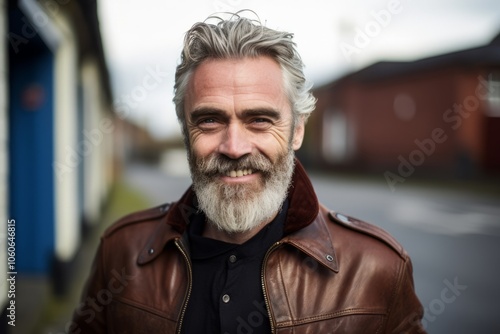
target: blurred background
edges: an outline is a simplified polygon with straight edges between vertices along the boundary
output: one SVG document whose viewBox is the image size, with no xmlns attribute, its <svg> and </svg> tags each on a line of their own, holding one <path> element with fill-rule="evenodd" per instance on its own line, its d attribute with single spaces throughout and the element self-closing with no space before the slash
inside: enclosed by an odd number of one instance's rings
<svg viewBox="0 0 500 334">
<path fill-rule="evenodd" d="M 0 46 L 0 238 L 0 272 L 16 281 L 0 280 L 0 305 L 3 311 L 0 333 L 66 333 L 101 233 L 115 220 L 129 212 L 178 199 L 190 183 L 182 140 L 172 101 L 174 76 L 186 29 L 216 12 L 234 12 L 249 7 L 268 27 L 293 32 L 318 104 L 308 123 L 304 145 L 297 154 L 311 176 L 320 201 L 332 209 L 367 220 L 388 230 L 403 244 L 413 259 L 416 290 L 425 309 L 424 324 L 429 333 L 500 333 L 500 289 L 498 285 L 500 254 L 500 2 L 493 0 L 440 0 L 305 1 L 221 0 L 190 1 L 130 0 L 0 0 L 0 32 L 5 41 Z M 8 258 L 7 236 L 15 227 L 15 258 Z M 15 300 L 15 319 L 9 307 Z"/>
</svg>

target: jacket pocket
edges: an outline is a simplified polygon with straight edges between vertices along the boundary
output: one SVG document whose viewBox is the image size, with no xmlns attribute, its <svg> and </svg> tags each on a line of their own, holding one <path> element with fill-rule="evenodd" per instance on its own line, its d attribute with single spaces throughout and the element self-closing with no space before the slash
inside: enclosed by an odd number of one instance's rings
<svg viewBox="0 0 500 334">
<path fill-rule="evenodd" d="M 108 319 L 109 329 L 111 333 L 129 334 L 171 333 L 175 333 L 177 322 L 171 319 L 165 317 L 158 311 L 122 298 L 115 298 L 112 303 L 108 306 Z"/>
<path fill-rule="evenodd" d="M 305 321 L 300 321 L 284 326 L 278 325 L 277 333 L 282 334 L 335 334 L 369 334 L 381 333 L 381 331 L 385 316 L 377 314 L 350 314 L 352 315 L 339 316 L 330 318 L 314 319 L 309 319 Z"/>
</svg>

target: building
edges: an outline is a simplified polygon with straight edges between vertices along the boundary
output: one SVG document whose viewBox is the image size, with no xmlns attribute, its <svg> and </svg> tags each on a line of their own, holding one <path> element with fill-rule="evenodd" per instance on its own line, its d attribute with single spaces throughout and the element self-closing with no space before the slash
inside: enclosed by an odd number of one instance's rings
<svg viewBox="0 0 500 334">
<path fill-rule="evenodd" d="M 380 62 L 350 74 L 314 90 L 314 94 L 318 99 L 317 107 L 309 121 L 309 136 L 301 153 L 307 163 L 327 169 L 368 171 L 383 173 L 389 184 L 398 183 L 413 175 L 471 177 L 500 172 L 500 151 L 497 146 L 500 141 L 500 35 L 487 45 L 410 62 Z"/>
<path fill-rule="evenodd" d="M 115 130 L 111 91 L 99 28 L 96 1 L 78 1 L 56 0 L 47 1 L 20 0 L 16 1 L 0 1 L 0 30 L 6 38 L 0 49 L 0 192 L 0 234 L 4 243 L 8 222 L 15 222 L 15 271 L 19 277 L 33 275 L 50 277 L 56 291 L 63 292 L 81 243 L 83 231 L 98 220 L 102 205 L 113 180 L 113 138 Z M 0 293 L 0 304 L 9 305 L 8 288 L 3 284 Z M 5 246 L 0 251 L 1 271 L 5 274 L 7 268 Z"/>
</svg>

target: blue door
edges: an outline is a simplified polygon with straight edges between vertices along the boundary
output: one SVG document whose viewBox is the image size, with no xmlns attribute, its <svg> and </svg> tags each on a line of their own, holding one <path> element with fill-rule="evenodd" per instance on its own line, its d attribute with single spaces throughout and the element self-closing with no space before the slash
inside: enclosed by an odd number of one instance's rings
<svg viewBox="0 0 500 334">
<path fill-rule="evenodd" d="M 9 10 L 9 40 L 10 44 L 9 61 L 9 193 L 9 217 L 16 219 L 16 244 L 17 248 L 16 261 L 18 273 L 43 274 L 50 273 L 54 250 L 55 209 L 54 176 L 52 165 L 54 158 L 54 90 L 54 56 L 39 37 L 26 27 L 27 21 L 19 10 Z M 16 38 L 17 44 L 12 44 L 12 37 Z"/>
</svg>

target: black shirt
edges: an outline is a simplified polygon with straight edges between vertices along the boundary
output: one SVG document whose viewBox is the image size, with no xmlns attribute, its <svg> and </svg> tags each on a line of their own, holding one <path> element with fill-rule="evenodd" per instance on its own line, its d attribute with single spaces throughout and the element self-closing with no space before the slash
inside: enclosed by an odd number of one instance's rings
<svg viewBox="0 0 500 334">
<path fill-rule="evenodd" d="M 283 235 L 284 223 L 288 204 L 286 200 L 281 210 L 275 219 L 244 244 L 238 245 L 203 237 L 202 233 L 206 219 L 202 213 L 193 216 L 187 230 L 190 247 L 193 275 L 193 282 L 191 294 L 183 321 L 182 332 L 187 334 L 208 333 L 236 334 L 243 333 L 271 333 L 270 323 L 264 299 L 261 280 L 262 262 L 267 251 L 273 244 L 281 239 Z"/>
</svg>

